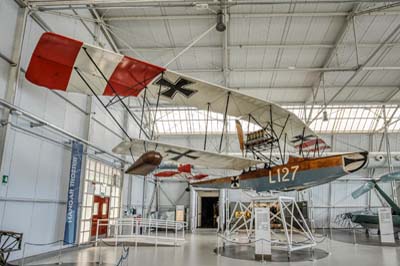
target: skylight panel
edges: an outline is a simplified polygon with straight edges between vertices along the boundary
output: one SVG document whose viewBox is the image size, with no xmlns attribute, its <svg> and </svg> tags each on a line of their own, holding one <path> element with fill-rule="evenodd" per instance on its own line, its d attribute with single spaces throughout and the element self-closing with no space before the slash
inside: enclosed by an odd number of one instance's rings
<svg viewBox="0 0 400 266">
<path fill-rule="evenodd" d="M 384 126 L 383 114 L 381 105 L 368 105 L 364 106 L 358 105 L 338 105 L 325 107 L 321 105 L 309 106 L 290 106 L 284 107 L 291 111 L 304 121 L 305 119 L 305 114 L 312 112 L 310 128 L 319 133 L 367 133 L 382 130 Z M 158 109 L 155 128 L 159 134 L 204 134 L 206 130 L 207 116 L 207 111 L 184 107 L 164 107 Z M 396 132 L 400 131 L 400 111 L 396 105 L 386 106 L 386 117 L 392 121 L 389 125 L 388 132 Z M 210 134 L 220 134 L 223 128 L 223 115 L 216 113 L 210 111 L 208 115 L 208 125 L 207 132 Z M 241 121 L 243 131 L 246 133 L 258 130 L 260 127 L 254 123 L 249 124 L 247 120 Z M 227 116 L 227 133 L 236 134 L 236 129 L 235 118 Z M 328 121 L 324 121 L 322 113 L 326 109 L 328 116 Z M 152 113 L 150 117 L 155 116 Z M 317 118 L 314 117 L 319 114 Z"/>
</svg>

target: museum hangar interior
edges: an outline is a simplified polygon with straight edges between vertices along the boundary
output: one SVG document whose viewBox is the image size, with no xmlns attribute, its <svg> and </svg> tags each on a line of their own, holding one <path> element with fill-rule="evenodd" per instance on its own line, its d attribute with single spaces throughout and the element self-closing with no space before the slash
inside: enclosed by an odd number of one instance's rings
<svg viewBox="0 0 400 266">
<path fill-rule="evenodd" d="M 400 1 L 340 0 L 198 0 L 1 0 L 0 8 L 0 265 L 257 265 L 261 263 L 278 265 L 400 265 L 400 187 Z"/>
</svg>

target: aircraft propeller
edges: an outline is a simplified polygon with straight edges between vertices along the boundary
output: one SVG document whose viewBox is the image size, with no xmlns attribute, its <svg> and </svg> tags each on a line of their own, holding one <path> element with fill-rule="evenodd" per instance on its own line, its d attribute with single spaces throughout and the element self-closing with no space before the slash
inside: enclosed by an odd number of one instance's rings
<svg viewBox="0 0 400 266">
<path fill-rule="evenodd" d="M 362 195 L 366 193 L 376 187 L 376 183 L 380 181 L 385 182 L 396 181 L 400 181 L 400 170 L 399 172 L 391 173 L 386 174 L 381 176 L 379 179 L 375 180 L 376 179 L 367 182 L 365 184 L 354 191 L 351 194 L 354 199 L 358 198 Z"/>
</svg>

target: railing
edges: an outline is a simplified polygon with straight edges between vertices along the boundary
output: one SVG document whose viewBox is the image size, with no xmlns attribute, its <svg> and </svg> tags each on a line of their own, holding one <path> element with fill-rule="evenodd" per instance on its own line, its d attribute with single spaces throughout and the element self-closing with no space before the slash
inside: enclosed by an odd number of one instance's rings
<svg viewBox="0 0 400 266">
<path fill-rule="evenodd" d="M 185 241 L 185 233 L 186 223 L 176 221 L 134 217 L 132 218 L 100 219 L 97 221 L 96 236 L 96 246 L 99 239 L 110 242 L 114 241 L 117 246 L 119 242 L 135 242 L 136 244 L 139 242 L 145 242 L 148 244 L 166 244 L 179 245 Z M 100 231 L 106 231 L 106 235 L 99 235 Z M 108 230 L 100 229 L 106 227 Z"/>
</svg>

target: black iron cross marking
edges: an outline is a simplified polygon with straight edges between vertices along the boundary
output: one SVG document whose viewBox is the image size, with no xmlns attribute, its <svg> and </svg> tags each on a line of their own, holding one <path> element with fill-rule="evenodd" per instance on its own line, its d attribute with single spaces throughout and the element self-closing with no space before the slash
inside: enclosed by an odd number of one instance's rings
<svg viewBox="0 0 400 266">
<path fill-rule="evenodd" d="M 173 83 L 167 79 L 166 79 L 162 77 L 157 82 L 156 80 L 155 84 L 165 87 L 169 88 L 160 94 L 171 99 L 173 99 L 178 92 L 182 94 L 186 97 L 189 98 L 196 93 L 197 93 L 197 90 L 193 90 L 191 89 L 185 88 L 185 86 L 193 84 L 193 82 L 180 77 L 175 83 Z"/>
<path fill-rule="evenodd" d="M 194 152 L 196 151 L 190 150 L 189 150 L 185 152 L 181 153 L 176 151 L 170 150 L 165 151 L 168 153 L 170 153 L 178 155 L 170 159 L 177 162 L 180 158 L 184 157 L 188 157 L 187 158 L 195 160 L 199 158 L 198 156 L 189 155 Z"/>
<path fill-rule="evenodd" d="M 295 143 L 299 141 L 306 141 L 311 139 L 315 137 L 314 135 L 305 135 L 307 136 L 300 135 L 296 135 L 296 137 L 295 135 L 291 141 L 293 143 Z"/>
<path fill-rule="evenodd" d="M 238 189 L 236 188 L 240 188 L 240 180 L 239 176 L 235 176 L 231 177 L 231 188 Z"/>
</svg>

